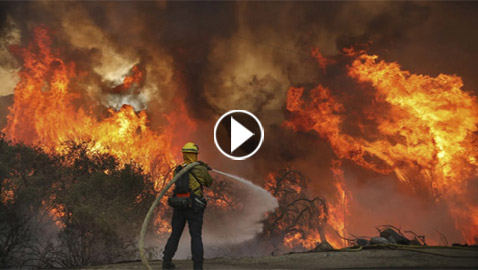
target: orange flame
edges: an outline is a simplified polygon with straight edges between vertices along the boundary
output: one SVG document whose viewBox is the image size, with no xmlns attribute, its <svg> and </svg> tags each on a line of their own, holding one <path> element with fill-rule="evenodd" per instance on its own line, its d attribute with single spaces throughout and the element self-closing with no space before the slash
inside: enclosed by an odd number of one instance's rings
<svg viewBox="0 0 478 270">
<path fill-rule="evenodd" d="M 320 52 L 319 48 L 313 48 L 311 52 L 311 56 L 314 57 L 317 61 L 321 68 L 325 70 L 328 65 L 331 64 L 335 63 L 336 62 L 332 59 L 327 58 L 323 56 L 324 55 Z"/>
<path fill-rule="evenodd" d="M 90 115 L 91 111 L 89 107 L 74 105 L 80 101 L 81 95 L 72 88 L 71 80 L 76 79 L 75 67 L 74 63 L 66 63 L 55 53 L 49 47 L 51 42 L 46 29 L 42 28 L 35 28 L 35 40 L 25 49 L 14 49 L 24 57 L 24 66 L 20 73 L 21 80 L 17 85 L 14 92 L 14 103 L 10 109 L 7 126 L 3 131 L 11 139 L 29 144 L 39 144 L 47 151 L 62 152 L 65 142 L 70 140 L 77 141 L 89 140 L 95 143 L 91 150 L 113 154 L 122 162 L 128 162 L 132 160 L 142 165 L 146 172 L 159 173 L 155 167 L 159 161 L 163 162 L 174 161 L 174 157 L 171 153 L 172 131 L 166 130 L 160 134 L 154 132 L 149 128 L 146 111 L 135 112 L 132 106 L 125 105 L 118 111 L 108 108 L 107 116 L 99 120 L 94 116 Z M 142 76 L 136 65 L 132 71 L 133 75 L 124 79 L 125 87 L 141 80 Z M 192 122 L 185 114 L 184 106 L 180 105 L 177 117 L 187 119 Z M 168 119 L 174 117 L 168 115 L 164 117 Z"/>
<path fill-rule="evenodd" d="M 465 240 L 472 242 L 474 236 L 478 234 L 478 206 L 471 199 L 472 194 L 468 191 L 468 183 L 478 176 L 478 112 L 477 98 L 462 90 L 463 84 L 461 78 L 455 75 L 447 75 L 441 74 L 434 78 L 426 75 L 416 75 L 402 70 L 397 63 L 387 63 L 383 61 L 377 61 L 378 57 L 365 54 L 348 54 L 355 59 L 348 68 L 351 77 L 364 84 L 370 84 L 376 89 L 375 98 L 376 103 L 385 104 L 386 109 L 369 110 L 365 115 L 367 119 L 375 121 L 377 125 L 378 136 L 372 141 L 345 133 L 342 129 L 345 107 L 334 99 L 328 89 L 320 85 L 309 92 L 310 102 L 304 102 L 304 88 L 289 88 L 287 100 L 287 108 L 291 113 L 291 119 L 283 124 L 293 130 L 316 131 L 319 136 L 328 140 L 338 158 L 351 160 L 363 167 L 384 174 L 394 173 L 400 181 L 407 184 L 413 189 L 424 186 L 436 200 L 444 200 L 448 203 L 451 215 L 455 218 L 456 228 L 460 230 Z"/>
<path fill-rule="evenodd" d="M 349 213 L 348 208 L 350 201 L 350 197 L 346 191 L 346 188 L 344 174 L 340 167 L 342 162 L 339 160 L 333 160 L 331 169 L 334 175 L 336 181 L 335 186 L 337 190 L 337 196 L 335 204 L 331 203 L 329 205 L 329 211 L 328 222 L 332 227 L 341 237 L 340 239 L 335 235 L 329 235 L 328 239 L 334 247 L 343 247 L 347 246 L 347 241 L 343 238 L 347 237 L 346 219 Z"/>
<path fill-rule="evenodd" d="M 133 83 L 140 84 L 140 83 L 143 79 L 143 73 L 142 73 L 137 65 L 134 65 L 132 69 L 132 73 L 130 76 L 126 76 L 123 81 L 123 85 L 124 89 L 129 89 Z"/>
<path fill-rule="evenodd" d="M 306 235 L 300 232 L 290 233 L 291 234 L 285 236 L 283 241 L 285 246 L 289 248 L 302 247 L 308 250 L 314 249 L 320 242 L 320 237 L 317 231 L 312 230 L 308 230 Z"/>
</svg>

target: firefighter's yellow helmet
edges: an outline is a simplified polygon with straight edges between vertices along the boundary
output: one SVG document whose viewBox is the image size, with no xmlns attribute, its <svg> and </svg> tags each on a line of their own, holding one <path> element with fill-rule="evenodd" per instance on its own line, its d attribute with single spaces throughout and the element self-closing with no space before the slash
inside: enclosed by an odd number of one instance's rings
<svg viewBox="0 0 478 270">
<path fill-rule="evenodd" d="M 184 153 L 199 153 L 199 148 L 196 144 L 192 142 L 188 142 L 183 146 L 182 151 Z"/>
</svg>

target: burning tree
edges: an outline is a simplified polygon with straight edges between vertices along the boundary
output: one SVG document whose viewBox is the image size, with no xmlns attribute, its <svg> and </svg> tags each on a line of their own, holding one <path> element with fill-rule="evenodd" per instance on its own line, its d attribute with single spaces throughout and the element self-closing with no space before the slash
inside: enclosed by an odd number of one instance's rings
<svg viewBox="0 0 478 270">
<path fill-rule="evenodd" d="M 271 239 L 276 249 L 279 249 L 283 246 L 289 248 L 301 247 L 308 249 L 314 248 L 318 243 L 327 241 L 324 229 L 327 222 L 328 212 L 327 202 L 322 198 L 318 197 L 310 198 L 306 192 L 307 188 L 307 180 L 301 172 L 289 168 L 281 170 L 275 174 L 270 174 L 267 180 L 265 187 L 272 195 L 278 199 L 279 207 L 272 213 L 268 215 L 264 222 L 264 227 L 263 236 Z"/>
<path fill-rule="evenodd" d="M 368 89 L 373 97 L 373 106 L 363 108 L 363 121 L 348 122 L 345 102 L 333 94 L 329 88 L 319 85 L 313 89 L 306 89 L 302 87 L 292 87 L 288 90 L 286 107 L 291 116 L 283 125 L 295 131 L 311 132 L 328 141 L 338 159 L 339 166 L 333 166 L 334 174 L 338 179 L 338 193 L 346 194 L 340 166 L 341 160 L 349 160 L 358 165 L 371 171 L 386 175 L 394 175 L 396 180 L 411 190 L 427 197 L 432 201 L 446 203 L 456 228 L 467 242 L 473 243 L 478 231 L 476 215 L 470 214 L 478 212 L 478 207 L 471 186 L 476 186 L 476 175 L 478 175 L 478 149 L 477 145 L 478 115 L 478 99 L 463 89 L 463 81 L 459 76 L 441 74 L 436 77 L 412 73 L 403 69 L 396 63 L 389 63 L 379 59 L 377 55 L 369 55 L 364 51 L 344 50 L 351 59 L 351 64 L 347 66 L 348 76 L 358 82 L 361 88 Z M 348 132 L 352 127 L 361 131 L 355 135 Z"/>
</svg>

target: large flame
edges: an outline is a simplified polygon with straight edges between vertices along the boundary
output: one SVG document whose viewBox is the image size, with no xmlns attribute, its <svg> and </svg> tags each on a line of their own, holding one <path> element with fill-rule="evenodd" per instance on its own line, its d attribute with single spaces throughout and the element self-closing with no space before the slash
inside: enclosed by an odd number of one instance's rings
<svg viewBox="0 0 478 270">
<path fill-rule="evenodd" d="M 14 91 L 14 103 L 8 116 L 8 123 L 3 132 L 12 140 L 30 144 L 39 145 L 48 152 L 62 152 L 66 141 L 92 141 L 94 144 L 90 150 L 111 154 L 123 162 L 133 161 L 141 165 L 145 171 L 152 174 L 156 181 L 157 189 L 163 184 L 160 176 L 173 164 L 177 156 L 172 154 L 173 147 L 172 142 L 175 127 L 171 125 L 160 133 L 152 131 L 148 125 L 148 118 L 145 111 L 135 112 L 134 108 L 126 104 L 118 111 L 109 108 L 105 117 L 99 118 L 95 116 L 90 107 L 81 102 L 81 89 L 73 89 L 72 81 L 83 79 L 75 72 L 75 66 L 73 62 L 67 63 L 60 58 L 59 53 L 52 50 L 50 36 L 45 28 L 39 27 L 34 30 L 34 41 L 26 48 L 13 48 L 14 51 L 22 56 L 24 60 L 24 65 L 19 74 L 21 78 Z M 143 78 L 143 74 L 138 67 L 134 65 L 130 76 L 125 77 L 122 85 L 117 87 L 116 91 L 122 91 L 129 88 L 134 84 L 139 84 Z M 194 123 L 187 117 L 183 104 L 178 104 L 176 111 L 164 117 L 168 121 L 180 119 L 185 120 L 189 127 L 194 127 Z"/>
<path fill-rule="evenodd" d="M 348 68 L 348 75 L 362 84 L 364 89 L 370 85 L 375 89 L 375 104 L 385 105 L 366 109 L 365 118 L 376 123 L 376 133 L 369 137 L 346 134 L 343 127 L 345 107 L 333 97 L 328 89 L 320 85 L 308 93 L 310 98 L 305 98 L 304 88 L 289 88 L 287 100 L 287 108 L 291 113 L 291 119 L 283 124 L 295 130 L 314 131 L 321 137 L 329 141 L 337 157 L 341 159 L 348 159 L 365 168 L 384 174 L 394 173 L 399 180 L 414 189 L 425 189 L 435 200 L 448 202 L 451 215 L 454 216 L 456 228 L 461 231 L 465 241 L 472 242 L 478 233 L 478 207 L 472 199 L 473 194 L 469 185 L 478 175 L 478 103 L 477 98 L 462 90 L 463 84 L 461 78 L 455 75 L 447 75 L 441 74 L 436 77 L 412 74 L 401 69 L 397 63 L 378 62 L 378 57 L 361 52 L 348 55 L 356 58 Z M 339 194 L 346 194 L 341 183 L 337 188 Z M 339 180 L 343 176 L 334 169 L 334 173 Z"/>
</svg>

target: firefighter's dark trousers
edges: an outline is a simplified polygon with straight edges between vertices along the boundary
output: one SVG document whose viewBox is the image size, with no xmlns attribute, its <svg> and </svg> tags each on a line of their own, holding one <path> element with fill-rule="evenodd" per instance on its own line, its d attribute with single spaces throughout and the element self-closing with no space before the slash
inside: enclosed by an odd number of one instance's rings
<svg viewBox="0 0 478 270">
<path fill-rule="evenodd" d="M 171 221 L 172 231 L 164 250 L 163 257 L 163 261 L 171 261 L 174 255 L 177 250 L 179 241 L 183 231 L 186 221 L 187 221 L 191 238 L 191 249 L 192 257 L 195 266 L 200 266 L 202 269 L 203 255 L 202 229 L 204 209 L 199 210 L 187 209 L 177 209 L 175 208 L 173 212 L 172 223 Z"/>
</svg>

